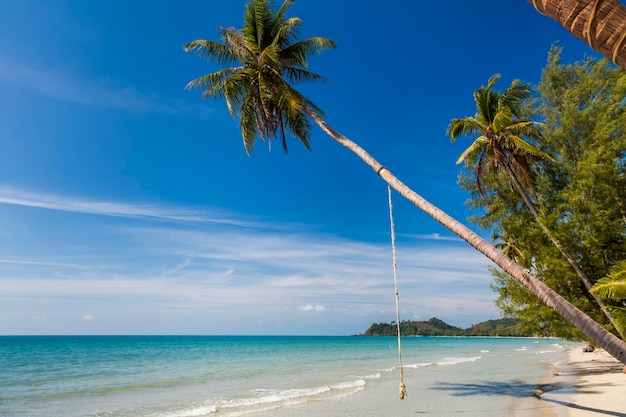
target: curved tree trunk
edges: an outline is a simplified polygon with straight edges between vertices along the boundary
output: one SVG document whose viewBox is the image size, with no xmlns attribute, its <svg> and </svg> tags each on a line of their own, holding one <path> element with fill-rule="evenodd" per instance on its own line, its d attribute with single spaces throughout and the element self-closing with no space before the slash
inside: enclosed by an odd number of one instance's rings
<svg viewBox="0 0 626 417">
<path fill-rule="evenodd" d="M 527 0 L 541 13 L 552 18 L 563 25 L 571 34 L 589 44 L 593 49 L 598 51 L 608 58 L 612 59 L 615 64 L 626 69 L 626 6 L 617 0 Z"/>
<path fill-rule="evenodd" d="M 588 338 L 621 362 L 626 364 L 626 343 L 605 329 L 580 310 L 575 307 L 544 283 L 532 275 L 470 229 L 447 214 L 429 202 L 409 188 L 361 147 L 333 129 L 315 112 L 305 109 L 307 113 L 326 134 L 358 156 L 401 195 L 452 232 L 456 234 L 486 256 L 529 290 L 562 317 L 582 331 Z"/>
</svg>

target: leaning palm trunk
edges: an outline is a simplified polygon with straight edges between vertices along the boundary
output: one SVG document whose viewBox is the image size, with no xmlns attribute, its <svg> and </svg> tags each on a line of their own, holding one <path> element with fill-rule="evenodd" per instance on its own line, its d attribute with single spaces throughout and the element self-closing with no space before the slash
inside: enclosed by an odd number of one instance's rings
<svg viewBox="0 0 626 417">
<path fill-rule="evenodd" d="M 591 291 L 593 284 L 589 278 L 582 270 L 570 254 L 565 249 L 560 242 L 547 226 L 543 222 L 540 218 L 535 206 L 518 179 L 509 163 L 505 160 L 503 164 L 506 171 L 525 203 L 537 223 L 545 234 L 578 275 L 588 292 L 600 307 L 604 314 L 623 339 L 626 340 L 626 336 L 617 322 L 615 318 L 607 308 L 603 300 L 595 293 Z"/>
<path fill-rule="evenodd" d="M 429 202 L 409 188 L 361 147 L 336 131 L 328 125 L 320 115 L 309 109 L 304 110 L 319 127 L 333 139 L 351 151 L 359 157 L 401 195 L 445 227 L 456 234 L 490 259 L 535 295 L 544 303 L 573 325 L 579 329 L 592 341 L 603 348 L 619 361 L 626 364 L 626 343 L 608 331 L 549 287 L 468 228 Z"/>
<path fill-rule="evenodd" d="M 550 17 L 562 24 L 571 34 L 587 43 L 593 48 L 612 60 L 617 65 L 626 69 L 626 6 L 617 0 L 527 0 L 541 13 Z"/>
</svg>

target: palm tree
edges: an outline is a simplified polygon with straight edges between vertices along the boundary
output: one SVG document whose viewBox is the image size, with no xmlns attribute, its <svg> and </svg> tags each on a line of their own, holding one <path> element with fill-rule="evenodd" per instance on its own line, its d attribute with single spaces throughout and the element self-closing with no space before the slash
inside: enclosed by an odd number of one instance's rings
<svg viewBox="0 0 626 417">
<path fill-rule="evenodd" d="M 194 80 L 188 86 L 201 88 L 205 97 L 225 97 L 231 114 L 239 115 L 246 150 L 250 151 L 249 142 L 255 143 L 251 133 L 256 131 L 261 138 L 270 140 L 278 135 L 282 136 L 295 120 L 301 120 L 295 124 L 303 127 L 302 134 L 308 139 L 307 126 L 300 117 L 304 113 L 334 140 L 354 153 L 360 158 L 401 195 L 474 247 L 519 281 L 551 308 L 579 329 L 593 341 L 622 362 L 626 363 L 626 344 L 609 332 L 482 238 L 413 191 L 358 145 L 329 126 L 323 117 L 320 110 L 294 90 L 288 81 L 311 81 L 319 78 L 306 75 L 306 58 L 334 44 L 324 38 L 310 38 L 315 40 L 296 41 L 295 31 L 302 23 L 298 18 L 285 19 L 285 13 L 295 0 L 284 0 L 277 12 L 273 13 L 271 3 L 266 0 L 250 0 L 246 7 L 243 30 L 221 29 L 222 43 L 200 40 L 186 44 L 185 50 L 194 51 L 203 57 L 220 65 L 236 65 Z M 260 64 L 266 55 L 271 56 L 269 68 Z M 298 133 L 290 130 L 293 135 L 302 140 Z M 267 77 L 271 77 L 271 82 L 267 82 Z M 294 77 L 290 74 L 302 74 Z M 265 123 L 277 125 L 272 127 Z"/>
<path fill-rule="evenodd" d="M 520 102 L 531 96 L 531 90 L 529 85 L 516 80 L 502 93 L 492 89 L 501 76 L 495 75 L 489 79 L 486 87 L 482 86 L 474 92 L 477 111 L 476 116 L 452 119 L 447 132 L 453 142 L 460 136 L 478 136 L 457 160 L 457 164 L 466 160 L 476 162 L 476 181 L 479 192 L 485 197 L 484 176 L 489 169 L 494 167 L 505 172 L 522 198 L 538 225 L 578 275 L 587 290 L 622 337 L 626 339 L 610 311 L 604 308 L 605 304 L 602 299 L 590 291 L 593 283 L 542 220 L 524 185 L 532 190 L 530 163 L 537 159 L 552 160 L 552 158 L 524 139 L 536 140 L 541 138 L 540 132 L 533 122 L 522 120 L 518 118 Z"/>
<path fill-rule="evenodd" d="M 524 252 L 522 248 L 520 248 L 514 238 L 510 237 L 505 234 L 494 233 L 491 240 L 499 240 L 499 242 L 495 243 L 494 247 L 501 251 L 505 255 L 509 258 L 516 262 L 517 262 L 524 256 Z"/>
<path fill-rule="evenodd" d="M 551 160 L 552 158 L 524 139 L 524 137 L 536 140 L 541 137 L 540 131 L 535 124 L 529 121 L 519 120 L 518 115 L 520 102 L 531 95 L 530 86 L 515 79 L 503 94 L 492 88 L 500 78 L 500 74 L 496 74 L 489 79 L 486 87 L 482 86 L 474 92 L 477 112 L 475 117 L 470 117 L 453 119 L 448 128 L 447 132 L 453 142 L 460 136 L 479 136 L 460 156 L 457 160 L 457 164 L 467 160 L 477 160 L 476 179 L 479 192 L 486 198 L 486 193 L 483 186 L 485 173 L 492 165 L 506 172 L 529 206 L 533 206 L 521 183 L 532 188 L 531 174 L 529 164 L 534 159 L 544 159 Z"/>
<path fill-rule="evenodd" d="M 286 18 L 285 13 L 296 0 L 286 0 L 274 15 L 269 1 L 252 1 L 246 5 L 243 30 L 220 28 L 222 43 L 206 40 L 196 40 L 184 46 L 185 51 L 192 51 L 221 65 L 235 64 L 188 82 L 187 88 L 200 88 L 206 98 L 225 98 L 229 111 L 233 117 L 239 117 L 244 146 L 248 156 L 252 153 L 257 136 L 268 141 L 271 150 L 271 140 L 280 137 L 285 152 L 287 152 L 286 130 L 310 149 L 309 136 L 311 125 L 305 109 L 322 116 L 321 110 L 290 86 L 289 82 L 309 82 L 323 79 L 320 75 L 307 71 L 307 57 L 336 45 L 333 41 L 323 37 L 317 37 L 296 41 L 297 32 L 301 25 L 301 18 Z"/>
<path fill-rule="evenodd" d="M 597 50 L 610 59 L 617 65 L 626 68 L 626 7 L 617 0 L 579 0 L 575 1 L 555 0 L 527 0 L 541 13 L 552 18 L 561 24 L 574 36 L 588 43 L 593 49 Z"/>
</svg>

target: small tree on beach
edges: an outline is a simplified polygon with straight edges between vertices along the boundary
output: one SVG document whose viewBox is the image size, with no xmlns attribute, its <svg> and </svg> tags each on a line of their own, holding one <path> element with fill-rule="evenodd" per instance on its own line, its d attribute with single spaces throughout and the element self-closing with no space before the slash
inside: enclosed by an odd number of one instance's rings
<svg viewBox="0 0 626 417">
<path fill-rule="evenodd" d="M 481 252 L 514 277 L 550 307 L 576 326 L 592 340 L 622 362 L 626 363 L 626 344 L 605 329 L 467 227 L 451 217 L 416 193 L 403 183 L 362 148 L 329 126 L 316 106 L 296 91 L 289 82 L 312 81 L 320 78 L 306 71 L 308 57 L 335 44 L 325 38 L 312 38 L 301 41 L 297 39 L 297 30 L 301 25 L 300 18 L 286 18 L 286 12 L 296 0 L 285 0 L 275 12 L 270 1 L 264 0 L 250 0 L 246 6 L 243 30 L 221 29 L 222 42 L 197 40 L 185 45 L 185 50 L 196 52 L 202 57 L 221 66 L 233 65 L 192 81 L 187 87 L 199 87 L 207 98 L 225 98 L 231 114 L 239 117 L 245 148 L 249 153 L 257 135 L 266 141 L 277 137 L 283 140 L 287 132 L 298 138 L 308 147 L 308 126 L 305 115 L 333 139 L 359 157 L 401 195 Z"/>
</svg>

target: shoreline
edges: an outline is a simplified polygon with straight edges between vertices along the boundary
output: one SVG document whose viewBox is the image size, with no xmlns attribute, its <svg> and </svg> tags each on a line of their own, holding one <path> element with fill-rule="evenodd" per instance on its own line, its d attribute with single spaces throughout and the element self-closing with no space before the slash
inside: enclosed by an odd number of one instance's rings
<svg viewBox="0 0 626 417">
<path fill-rule="evenodd" d="M 626 377 L 624 365 L 601 349 L 597 349 L 593 352 L 583 352 L 583 345 L 568 350 L 566 359 L 562 362 L 556 364 L 552 377 L 538 387 L 536 394 L 536 399 L 530 400 L 528 406 L 523 408 L 516 416 L 523 417 L 535 416 L 540 417 L 559 417 L 626 416 L 626 404 L 624 400 L 626 392 Z"/>
</svg>

